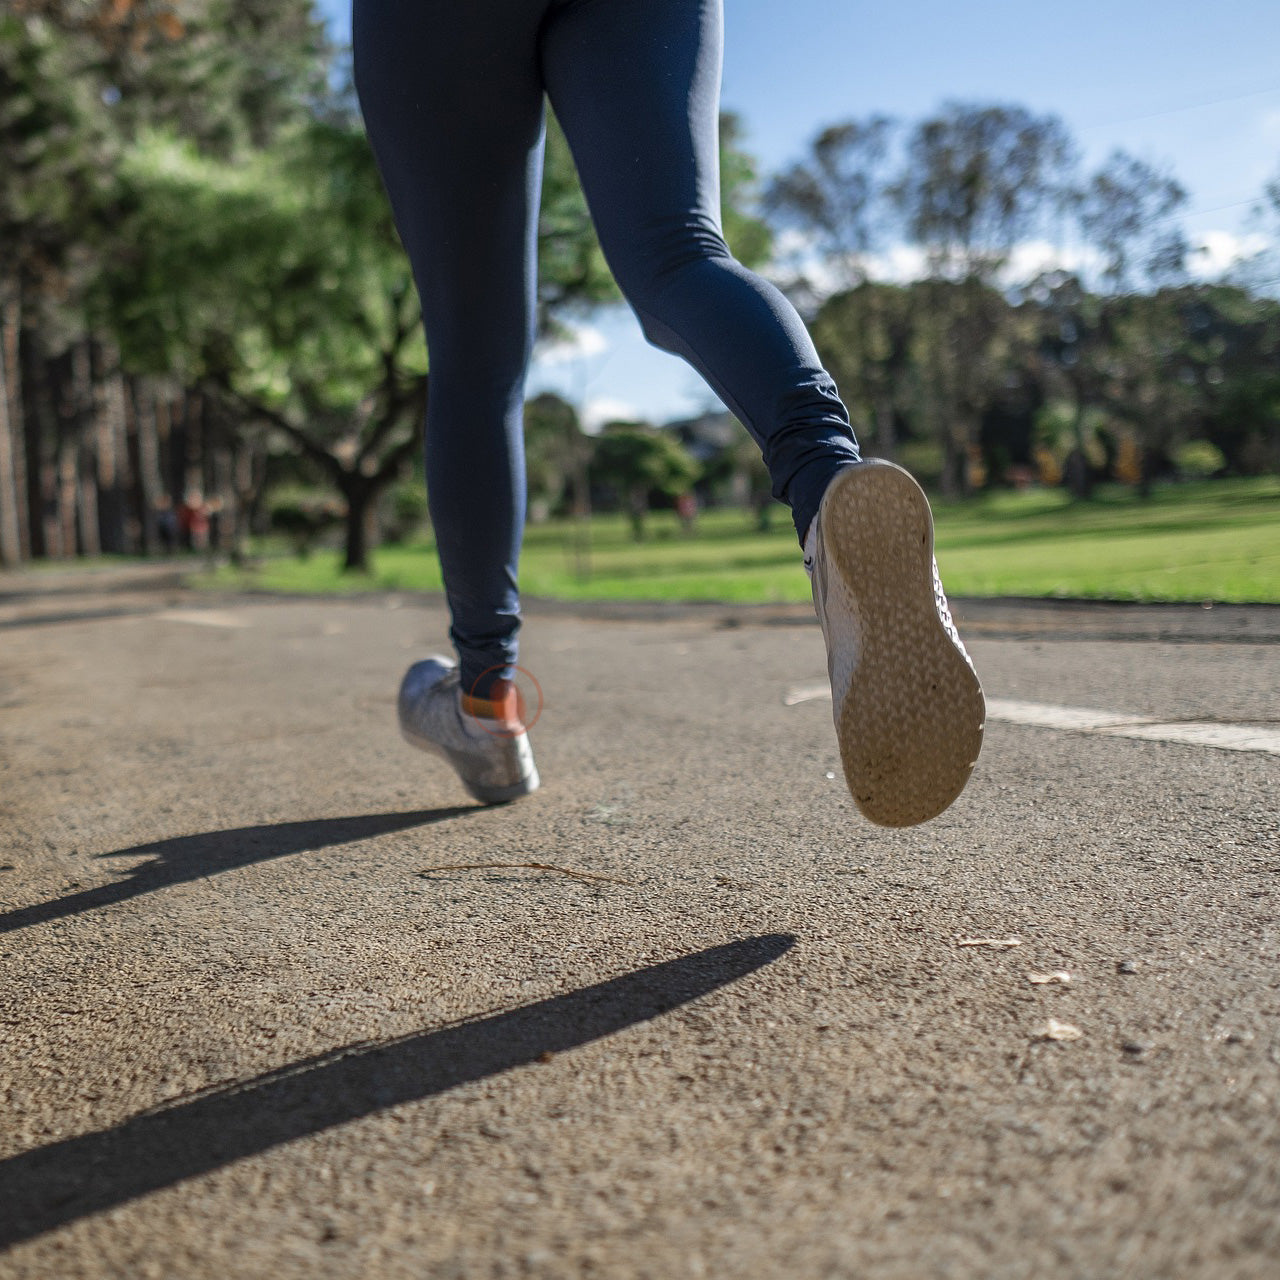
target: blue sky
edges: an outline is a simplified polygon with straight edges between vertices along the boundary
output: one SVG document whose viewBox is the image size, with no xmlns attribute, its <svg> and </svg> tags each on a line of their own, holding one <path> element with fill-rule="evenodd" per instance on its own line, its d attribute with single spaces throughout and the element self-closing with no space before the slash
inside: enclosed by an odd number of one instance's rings
<svg viewBox="0 0 1280 1280">
<path fill-rule="evenodd" d="M 800 156 L 813 135 L 825 124 L 878 112 L 914 121 L 949 99 L 1014 103 L 1062 116 L 1091 166 L 1120 146 L 1172 171 L 1189 191 L 1184 227 L 1194 242 L 1209 244 L 1212 262 L 1223 262 L 1251 233 L 1250 212 L 1266 181 L 1280 172 L 1280 2 L 1276 0 L 1075 0 L 1065 5 L 1037 5 L 1015 0 L 965 4 L 950 0 L 914 0 L 873 7 L 831 0 L 727 0 L 723 105 L 743 117 L 749 147 L 767 173 Z M 646 347 L 628 311 L 596 316 L 577 356 L 561 350 L 537 362 L 530 390 L 553 387 L 602 414 L 610 408 L 660 419 L 694 412 L 715 403 L 699 379 L 674 358 Z M 350 31 L 347 2 L 320 0 L 338 38 Z"/>
</svg>

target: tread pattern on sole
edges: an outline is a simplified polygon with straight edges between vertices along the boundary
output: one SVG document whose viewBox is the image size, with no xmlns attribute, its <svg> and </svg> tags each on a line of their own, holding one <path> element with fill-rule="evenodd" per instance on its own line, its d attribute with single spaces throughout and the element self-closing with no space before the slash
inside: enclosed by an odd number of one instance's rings
<svg viewBox="0 0 1280 1280">
<path fill-rule="evenodd" d="M 874 823 L 895 827 L 913 825 L 936 817 L 961 794 L 981 749 L 985 707 L 980 683 L 954 629 L 935 581 L 932 519 L 926 497 L 909 473 L 892 464 L 873 459 L 837 474 L 820 506 L 813 594 L 827 639 L 835 724 L 846 780 L 859 809 Z"/>
</svg>

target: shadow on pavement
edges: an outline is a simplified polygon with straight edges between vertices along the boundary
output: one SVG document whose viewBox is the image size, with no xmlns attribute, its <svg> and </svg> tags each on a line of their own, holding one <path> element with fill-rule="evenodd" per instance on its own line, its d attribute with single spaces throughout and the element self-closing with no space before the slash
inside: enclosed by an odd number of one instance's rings
<svg viewBox="0 0 1280 1280">
<path fill-rule="evenodd" d="M 0 913 L 0 934 L 124 901 L 165 887 L 300 852 L 355 842 L 476 812 L 475 805 L 440 809 L 363 815 L 247 827 L 171 838 L 98 855 L 98 859 L 152 856 L 152 860 L 132 869 L 120 880 L 57 899 Z"/>
<path fill-rule="evenodd" d="M 402 1104 L 419 1101 L 602 1038 L 714 991 L 778 959 L 795 944 L 793 936 L 773 934 L 737 940 L 503 1013 L 386 1042 L 349 1045 L 241 1083 L 226 1084 L 143 1113 L 114 1128 L 65 1140 L 0 1162 L 0 1247 L 5 1247 L 263 1151 Z"/>
<path fill-rule="evenodd" d="M 79 610 L 66 610 L 0 619 L 0 630 L 11 630 L 115 619 L 156 614 L 155 605 L 145 606 L 123 606 L 111 608 L 90 608 Z"/>
</svg>

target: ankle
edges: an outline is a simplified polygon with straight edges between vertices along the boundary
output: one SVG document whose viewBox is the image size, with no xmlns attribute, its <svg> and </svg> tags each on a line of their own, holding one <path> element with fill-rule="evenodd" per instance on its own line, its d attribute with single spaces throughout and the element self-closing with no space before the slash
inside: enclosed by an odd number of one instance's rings
<svg viewBox="0 0 1280 1280">
<path fill-rule="evenodd" d="M 811 521 L 802 543 L 804 569 L 811 579 L 813 575 L 814 562 L 816 555 L 817 527 L 817 516 Z"/>
<path fill-rule="evenodd" d="M 501 723 L 506 726 L 522 726 L 524 719 L 524 701 L 515 682 L 508 680 L 498 680 L 493 682 L 483 698 L 465 693 L 461 695 L 461 705 L 464 713 L 477 719 Z"/>
</svg>

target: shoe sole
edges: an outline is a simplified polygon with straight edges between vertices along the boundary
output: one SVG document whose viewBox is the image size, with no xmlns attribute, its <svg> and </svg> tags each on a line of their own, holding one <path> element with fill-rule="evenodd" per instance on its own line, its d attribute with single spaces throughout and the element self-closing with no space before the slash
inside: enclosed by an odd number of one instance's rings
<svg viewBox="0 0 1280 1280">
<path fill-rule="evenodd" d="M 411 746 L 438 757 L 448 763 L 454 770 L 463 786 L 470 795 L 482 804 L 491 805 L 506 804 L 535 792 L 540 786 L 540 779 L 535 765 L 530 774 L 513 784 L 503 787 L 489 787 L 474 783 L 464 776 L 459 766 L 447 749 L 435 742 L 412 733 L 401 725 L 400 732 L 402 739 Z"/>
<path fill-rule="evenodd" d="M 881 826 L 900 827 L 926 822 L 944 811 L 962 792 L 980 753 L 986 705 L 977 675 L 944 627 L 935 602 L 933 579 L 934 532 L 928 501 L 914 478 L 897 466 L 876 460 L 845 470 L 833 480 L 818 515 L 824 548 L 838 575 L 828 587 L 847 590 L 861 621 L 861 653 L 849 690 L 833 713 L 848 788 L 865 817 Z"/>
</svg>

